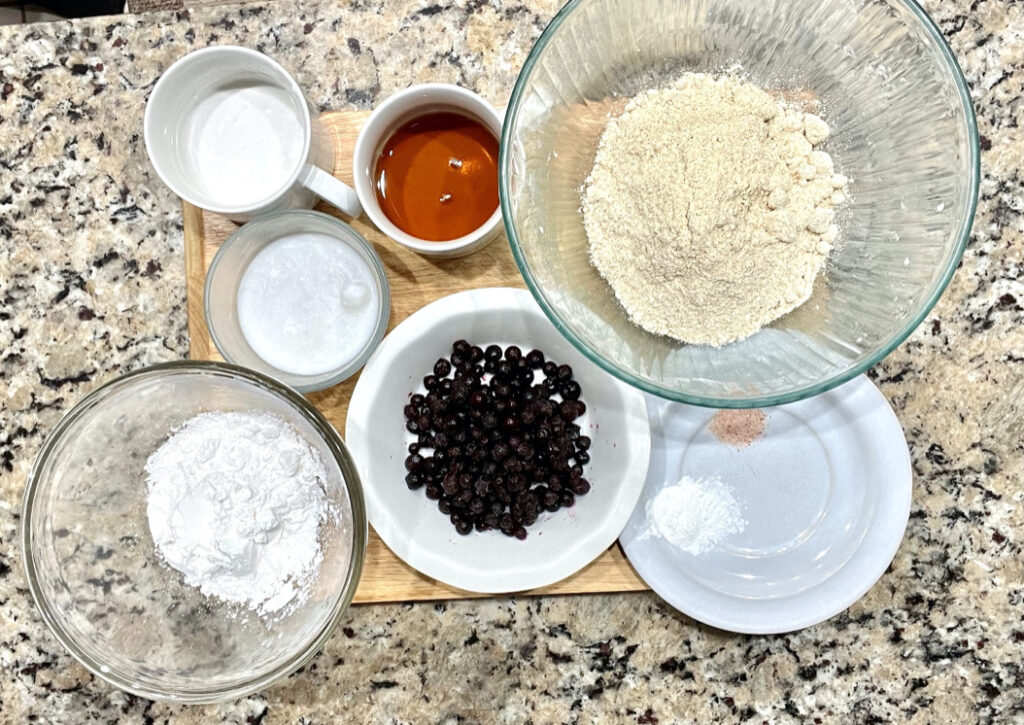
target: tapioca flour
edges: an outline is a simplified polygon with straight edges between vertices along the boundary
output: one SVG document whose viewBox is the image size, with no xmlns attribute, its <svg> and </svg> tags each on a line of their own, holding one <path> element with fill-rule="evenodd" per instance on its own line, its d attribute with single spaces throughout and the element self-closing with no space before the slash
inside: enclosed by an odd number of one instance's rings
<svg viewBox="0 0 1024 725">
<path fill-rule="evenodd" d="M 306 601 L 321 561 L 320 526 L 329 517 L 337 516 L 323 489 L 327 476 L 321 456 L 282 418 L 263 412 L 213 412 L 200 414 L 186 421 L 147 459 L 147 518 L 156 549 L 165 562 L 205 595 L 244 606 L 262 616 L 284 615 Z"/>
</svg>

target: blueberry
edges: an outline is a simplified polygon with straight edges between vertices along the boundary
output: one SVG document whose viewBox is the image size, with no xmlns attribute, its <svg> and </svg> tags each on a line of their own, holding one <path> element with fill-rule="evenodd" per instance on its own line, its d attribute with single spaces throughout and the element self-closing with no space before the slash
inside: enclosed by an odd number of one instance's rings
<svg viewBox="0 0 1024 725">
<path fill-rule="evenodd" d="M 440 378 L 444 378 L 448 376 L 451 371 L 452 367 L 448 360 L 441 358 L 436 361 L 433 369 L 434 375 Z"/>
<path fill-rule="evenodd" d="M 579 398 L 583 393 L 569 366 L 546 360 L 542 351 L 535 349 L 526 354 L 515 344 L 505 349 L 491 344 L 485 350 L 459 339 L 452 346 L 450 357 L 436 360 L 432 372 L 423 379 L 428 394 L 411 396 L 403 409 L 409 431 L 418 434 L 418 442 L 408 445 L 406 484 L 411 488 L 425 487 L 428 499 L 436 500 L 459 534 L 496 529 L 511 537 L 524 538 L 543 510 L 552 511 L 574 504 L 575 496 L 587 493 L 591 484 L 583 478 L 583 465 L 590 461 L 590 441 L 573 421 L 587 410 Z M 543 370 L 546 379 L 534 383 L 534 370 Z M 424 448 L 433 450 L 429 458 L 420 454 Z"/>
<path fill-rule="evenodd" d="M 559 391 L 564 400 L 578 400 L 581 394 L 581 389 L 579 384 L 573 380 L 569 380 L 560 387 Z"/>
</svg>

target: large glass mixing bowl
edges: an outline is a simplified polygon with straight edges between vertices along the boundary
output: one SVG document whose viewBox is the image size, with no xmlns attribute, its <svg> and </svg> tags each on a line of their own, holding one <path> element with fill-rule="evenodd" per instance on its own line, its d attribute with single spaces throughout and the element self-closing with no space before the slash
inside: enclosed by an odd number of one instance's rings
<svg viewBox="0 0 1024 725">
<path fill-rule="evenodd" d="M 93 673 L 119 687 L 145 697 L 186 702 L 208 702 L 233 699 L 263 688 L 307 662 L 321 647 L 350 603 L 363 565 L 367 527 L 359 477 L 342 440 L 328 422 L 300 395 L 266 376 L 229 364 L 179 361 L 132 372 L 94 391 L 66 415 L 47 439 L 30 474 L 25 496 L 22 529 L 23 555 L 30 589 L 43 617 L 61 643 Z M 265 620 L 239 607 L 203 595 L 163 562 L 155 550 L 147 519 L 145 466 L 148 456 L 166 440 L 170 432 L 201 411 L 264 411 L 284 419 L 318 452 L 326 467 L 325 494 L 339 514 L 321 524 L 322 561 L 306 601 L 277 619 Z"/>
<path fill-rule="evenodd" d="M 969 237 L 980 179 L 977 125 L 964 77 L 937 27 L 913 0 L 571 0 L 547 27 L 526 61 L 510 100 L 501 143 L 500 194 L 507 235 L 525 280 L 550 319 L 589 358 L 624 381 L 664 398 L 713 407 L 751 407 L 781 404 L 823 392 L 863 372 L 895 348 L 917 327 L 947 286 Z M 833 133 L 823 146 L 850 181 L 851 202 L 838 214 L 843 239 L 831 253 L 810 301 L 751 337 L 720 348 L 687 345 L 645 332 L 630 322 L 609 287 L 590 264 L 580 208 L 582 186 L 591 169 L 598 141 L 608 119 L 639 91 L 664 85 L 684 71 L 719 73 L 738 65 L 750 79 L 782 96 L 818 99 Z"/>
</svg>

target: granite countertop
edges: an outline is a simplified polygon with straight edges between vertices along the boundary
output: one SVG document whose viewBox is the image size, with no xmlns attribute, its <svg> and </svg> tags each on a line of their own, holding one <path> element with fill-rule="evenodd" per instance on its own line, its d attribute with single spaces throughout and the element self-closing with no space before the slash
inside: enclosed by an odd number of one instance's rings
<svg viewBox="0 0 1024 725">
<path fill-rule="evenodd" d="M 925 1 L 971 81 L 982 137 L 984 178 L 973 237 L 950 289 L 913 336 L 872 372 L 907 431 L 915 474 L 914 503 L 907 535 L 889 570 L 860 602 L 829 622 L 787 636 L 752 637 L 727 634 L 695 623 L 649 594 L 355 607 L 320 655 L 278 687 L 228 705 L 190 708 L 148 702 L 111 688 L 78 665 L 51 636 L 32 604 L 19 560 L 17 531 L 23 484 L 43 438 L 67 410 L 98 384 L 135 367 L 187 356 L 181 209 L 177 199 L 154 177 L 140 137 L 144 102 L 156 78 L 174 59 L 197 46 L 230 42 L 258 48 L 282 61 L 321 109 L 366 108 L 417 80 L 445 80 L 475 88 L 496 103 L 505 101 L 525 55 L 559 4 L 553 0 L 281 0 L 275 2 L 0 28 L 0 655 L 0 720 L 35 721 L 306 723 L 339 722 L 509 723 L 600 722 L 908 722 L 915 723 L 1024 722 L 1024 447 L 1021 402 L 1007 393 L 1024 375 L 1024 179 L 1020 170 L 1024 147 L 1024 4 L 991 0 Z"/>
</svg>

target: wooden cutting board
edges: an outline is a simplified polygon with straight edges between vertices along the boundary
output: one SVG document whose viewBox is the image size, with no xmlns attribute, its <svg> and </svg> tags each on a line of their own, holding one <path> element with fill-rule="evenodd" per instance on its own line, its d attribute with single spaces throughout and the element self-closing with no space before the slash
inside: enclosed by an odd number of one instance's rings
<svg viewBox="0 0 1024 725">
<path fill-rule="evenodd" d="M 425 258 L 391 241 L 364 218 L 352 221 L 323 203 L 317 209 L 348 222 L 374 246 L 386 269 L 391 289 L 391 315 L 388 331 L 424 305 L 448 294 L 467 289 L 495 286 L 525 287 L 504 235 L 483 249 L 460 259 L 439 261 Z M 206 329 L 202 298 L 206 272 L 219 246 L 238 226 L 232 221 L 184 202 L 184 225 L 190 358 L 200 360 L 221 360 Z M 469 598 L 484 596 L 453 588 L 420 574 L 397 558 L 371 529 L 362 576 L 354 601 L 358 603 Z M 579 573 L 550 586 L 523 593 L 530 595 L 637 591 L 649 589 L 630 566 L 617 543 Z M 351 185 L 351 155 L 356 137 L 368 112 L 332 112 L 322 117 L 331 131 L 335 147 L 335 175 Z M 338 386 L 306 396 L 340 432 L 345 430 L 347 407 L 358 375 Z"/>
</svg>

